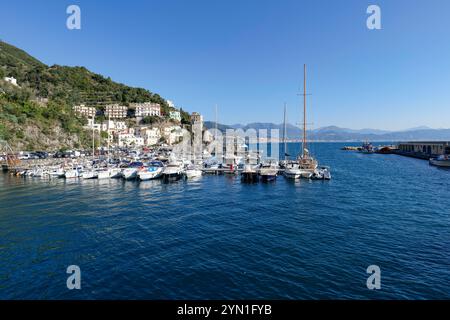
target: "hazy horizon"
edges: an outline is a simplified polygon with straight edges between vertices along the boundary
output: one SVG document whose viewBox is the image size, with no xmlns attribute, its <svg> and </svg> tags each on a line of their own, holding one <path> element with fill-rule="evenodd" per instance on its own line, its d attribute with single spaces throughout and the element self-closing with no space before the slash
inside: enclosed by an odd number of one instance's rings
<svg viewBox="0 0 450 320">
<path fill-rule="evenodd" d="M 407 128 L 403 128 L 392 130 L 381 128 L 375 128 L 363 127 L 359 128 L 343 127 L 332 124 L 326 125 L 320 127 L 316 127 L 310 126 L 307 130 L 316 130 L 324 128 L 333 127 L 337 127 L 341 129 L 345 129 L 357 131 L 366 130 L 373 130 L 391 132 L 401 131 L 418 130 L 424 130 L 428 129 L 435 130 L 446 130 L 450 129 L 450 127 L 444 128 L 446 127 L 435 128 L 437 127 L 421 126 L 411 127 Z M 217 123 L 221 125 L 232 126 L 240 125 L 247 126 L 255 123 L 262 124 L 273 124 L 278 126 L 282 126 L 284 122 L 268 122 L 254 121 L 247 123 L 223 123 L 219 121 Z M 287 122 L 287 125 L 294 126 L 300 128 L 300 126 Z M 215 123 L 215 120 L 203 119 L 207 122 Z"/>
</svg>

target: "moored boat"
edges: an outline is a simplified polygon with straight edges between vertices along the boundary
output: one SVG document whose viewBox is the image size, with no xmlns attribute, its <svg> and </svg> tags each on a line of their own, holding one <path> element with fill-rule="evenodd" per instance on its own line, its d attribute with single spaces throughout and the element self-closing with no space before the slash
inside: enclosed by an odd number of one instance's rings
<svg viewBox="0 0 450 320">
<path fill-rule="evenodd" d="M 76 178 L 80 177 L 82 170 L 82 168 L 80 167 L 76 167 L 65 171 L 65 175 L 64 175 L 66 179 L 69 179 Z"/>
<path fill-rule="evenodd" d="M 126 180 L 133 180 L 137 178 L 138 169 L 143 167 L 143 163 L 141 162 L 132 162 L 128 167 L 123 169 L 122 174 L 123 178 Z"/>
<path fill-rule="evenodd" d="M 276 163 L 270 162 L 268 163 L 264 163 L 261 167 L 259 171 L 259 175 L 260 175 L 262 181 L 266 182 L 275 181 L 277 177 L 279 169 L 278 165 Z"/>
<path fill-rule="evenodd" d="M 429 159 L 430 166 L 431 165 L 441 167 L 445 167 L 450 168 L 450 156 L 448 155 L 441 155 L 437 157 Z"/>
<path fill-rule="evenodd" d="M 304 65 L 304 71 L 303 106 L 303 129 L 302 148 L 302 152 L 297 157 L 296 162 L 288 164 L 287 165 L 284 173 L 286 177 L 294 179 L 301 178 L 312 179 L 318 167 L 318 161 L 312 157 L 307 147 L 308 143 L 307 139 L 306 116 L 306 95 L 307 97 L 306 88 L 306 65 Z"/>
<path fill-rule="evenodd" d="M 244 167 L 243 171 L 241 173 L 241 178 L 243 182 L 253 183 L 254 182 L 258 182 L 259 178 L 258 177 L 258 173 L 257 169 L 254 165 L 248 164 L 247 163 Z"/>
<path fill-rule="evenodd" d="M 163 176 L 164 181 L 175 181 L 180 180 L 183 174 L 183 166 L 182 162 L 174 160 L 171 160 L 164 169 L 162 173 L 162 178 Z"/>
<path fill-rule="evenodd" d="M 357 150 L 361 153 L 367 154 L 371 154 L 375 153 L 376 150 L 370 142 L 367 141 L 363 143 L 363 145 Z"/>
<path fill-rule="evenodd" d="M 163 172 L 164 166 L 161 161 L 152 161 L 149 166 L 143 168 L 137 172 L 137 176 L 139 180 L 143 181 L 157 179 L 161 177 Z"/>
<path fill-rule="evenodd" d="M 197 167 L 192 165 L 193 166 L 188 166 L 184 172 L 187 179 L 195 178 L 203 176 L 202 175 L 202 170 L 198 169 Z"/>
</svg>

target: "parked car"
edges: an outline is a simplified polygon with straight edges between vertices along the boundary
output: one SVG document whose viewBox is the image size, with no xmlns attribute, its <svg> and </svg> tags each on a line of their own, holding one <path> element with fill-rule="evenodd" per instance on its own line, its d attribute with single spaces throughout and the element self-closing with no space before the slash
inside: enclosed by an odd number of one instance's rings
<svg viewBox="0 0 450 320">
<path fill-rule="evenodd" d="M 35 153 L 37 154 L 40 159 L 44 159 L 48 158 L 48 153 L 43 151 L 36 151 Z"/>
<path fill-rule="evenodd" d="M 29 153 L 21 153 L 18 158 L 20 160 L 27 160 L 31 158 L 31 157 Z"/>
</svg>

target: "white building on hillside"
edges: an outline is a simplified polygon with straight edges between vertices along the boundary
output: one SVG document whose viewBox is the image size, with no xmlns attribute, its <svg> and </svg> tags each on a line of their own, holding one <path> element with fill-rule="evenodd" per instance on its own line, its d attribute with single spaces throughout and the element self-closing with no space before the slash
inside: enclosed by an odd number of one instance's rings
<svg viewBox="0 0 450 320">
<path fill-rule="evenodd" d="M 150 102 L 145 102 L 147 103 L 133 103 L 129 106 L 135 109 L 135 116 L 137 117 L 156 116 L 160 116 L 161 114 L 161 108 L 159 104 Z"/>
<path fill-rule="evenodd" d="M 126 125 L 125 121 L 111 120 L 107 120 L 102 123 L 102 131 L 108 131 L 108 130 L 113 133 L 117 131 L 122 131 L 127 129 L 127 125 Z"/>
<path fill-rule="evenodd" d="M 167 126 L 169 127 L 165 127 L 163 131 L 163 136 L 165 137 L 166 141 L 169 145 L 172 145 L 181 141 L 183 137 L 183 129 L 179 126 Z"/>
<path fill-rule="evenodd" d="M 113 104 L 111 105 L 107 105 L 105 108 L 105 115 L 106 117 L 117 118 L 125 118 L 127 117 L 128 107 L 117 104 Z"/>
<path fill-rule="evenodd" d="M 180 111 L 176 110 L 172 110 L 174 111 L 170 111 L 169 114 L 170 119 L 180 122 L 181 120 L 181 115 Z"/>
<path fill-rule="evenodd" d="M 92 118 L 88 118 L 87 121 L 87 125 L 84 127 L 90 130 L 94 130 L 99 132 L 103 131 L 107 132 L 108 131 L 112 134 L 114 134 L 118 132 L 123 131 L 128 129 L 126 123 L 123 121 L 107 120 L 102 123 L 94 123 L 96 122 Z"/>
<path fill-rule="evenodd" d="M 145 145 L 150 146 L 158 144 L 161 138 L 161 133 L 159 128 L 142 128 L 141 131 L 141 136 L 142 138 L 143 136 Z"/>
<path fill-rule="evenodd" d="M 92 107 L 85 106 L 84 104 L 80 104 L 82 105 L 77 105 L 73 107 L 73 111 L 78 114 L 85 117 L 90 118 L 91 118 L 96 115 L 96 108 Z"/>
<path fill-rule="evenodd" d="M 117 135 L 118 143 L 119 147 L 135 147 L 144 146 L 144 138 L 136 136 L 134 134 L 127 132 L 122 132 L 118 134 Z"/>
</svg>

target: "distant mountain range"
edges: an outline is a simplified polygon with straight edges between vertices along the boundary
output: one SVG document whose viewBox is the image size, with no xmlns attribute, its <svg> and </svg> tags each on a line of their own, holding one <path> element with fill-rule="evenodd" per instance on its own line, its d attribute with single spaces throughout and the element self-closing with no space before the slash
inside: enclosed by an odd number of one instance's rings
<svg viewBox="0 0 450 320">
<path fill-rule="evenodd" d="M 308 136 L 310 140 L 319 141 L 362 141 L 366 140 L 373 141 L 387 141 L 432 140 L 446 140 L 450 141 L 450 129 L 434 129 L 423 126 L 400 131 L 391 131 L 375 129 L 362 129 L 356 130 L 354 129 L 342 128 L 335 126 L 328 126 L 308 131 Z M 222 131 L 229 129 L 238 129 L 247 130 L 251 128 L 256 130 L 267 129 L 269 134 L 271 129 L 278 129 L 281 139 L 283 132 L 283 124 L 263 123 L 251 123 L 246 125 L 238 124 L 228 125 L 218 124 L 218 129 Z M 302 136 L 302 130 L 298 127 L 291 124 L 286 124 L 287 140 L 299 140 Z M 215 128 L 215 122 L 205 121 L 205 127 L 210 128 Z"/>
</svg>

